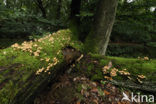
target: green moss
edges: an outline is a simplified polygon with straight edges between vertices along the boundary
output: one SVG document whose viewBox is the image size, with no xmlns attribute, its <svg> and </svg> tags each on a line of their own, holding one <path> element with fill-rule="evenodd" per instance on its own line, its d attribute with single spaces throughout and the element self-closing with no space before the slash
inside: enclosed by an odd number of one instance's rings
<svg viewBox="0 0 156 104">
<path fill-rule="evenodd" d="M 95 81 L 99 81 L 103 79 L 104 77 L 101 69 L 96 68 L 92 70 L 95 70 L 95 73 L 92 75 L 91 80 Z"/>
<path fill-rule="evenodd" d="M 72 40 L 78 40 L 79 38 L 80 33 L 79 30 L 78 24 L 75 19 L 74 19 L 70 21 L 69 25 L 71 32 L 75 35 L 72 35 Z"/>
<path fill-rule="evenodd" d="M 108 56 L 106 57 L 95 54 L 91 54 L 91 55 L 94 59 L 98 59 L 100 63 L 100 65 L 104 66 L 108 64 L 111 60 L 113 67 L 119 68 L 118 69 L 120 70 L 127 69 L 129 73 L 130 71 L 131 75 L 136 77 L 138 75 L 142 74 L 146 76 L 148 80 L 152 80 L 154 81 L 156 80 L 156 76 L 154 74 L 156 71 L 156 60 L 151 60 L 147 61 L 134 58 L 130 58 L 114 57 Z M 121 77 L 117 77 L 117 79 L 122 79 Z"/>
<path fill-rule="evenodd" d="M 107 57 L 99 54 L 95 54 L 90 52 L 87 54 L 89 55 L 93 58 L 91 59 L 98 59 L 96 60 L 107 58 Z"/>
<path fill-rule="evenodd" d="M 78 92 L 81 92 L 82 88 L 82 84 L 78 84 L 76 89 L 77 89 Z"/>
<path fill-rule="evenodd" d="M 109 60 L 103 59 L 100 60 L 100 65 L 104 65 L 108 64 Z"/>
<path fill-rule="evenodd" d="M 73 47 L 79 51 L 83 51 L 84 49 L 84 47 L 82 43 L 78 41 L 72 40 L 71 41 L 69 45 Z"/>
<path fill-rule="evenodd" d="M 98 48 L 97 45 L 98 47 L 97 43 L 98 43 L 96 39 L 91 36 L 92 35 L 93 35 L 93 33 L 89 33 L 91 34 L 90 36 L 89 34 L 85 41 L 84 47 L 84 51 L 87 53 L 92 52 L 93 53 L 97 53 L 98 52 Z"/>
<path fill-rule="evenodd" d="M 89 64 L 87 69 L 89 70 L 87 71 L 90 71 L 94 69 L 94 65 L 93 64 Z"/>
<path fill-rule="evenodd" d="M 91 80 L 94 81 L 98 81 L 103 80 L 103 75 L 99 74 L 94 74 L 93 76 L 92 74 Z"/>
</svg>

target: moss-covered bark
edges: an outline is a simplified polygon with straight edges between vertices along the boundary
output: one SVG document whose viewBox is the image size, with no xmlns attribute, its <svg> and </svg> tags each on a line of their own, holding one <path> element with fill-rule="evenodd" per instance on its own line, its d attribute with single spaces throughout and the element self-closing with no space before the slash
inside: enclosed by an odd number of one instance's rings
<svg viewBox="0 0 156 104">
<path fill-rule="evenodd" d="M 20 45 L 19 44 L 15 44 L 13 45 L 9 48 L 5 49 L 0 52 L 0 104 L 31 104 L 33 101 L 36 94 L 37 94 L 44 89 L 47 84 L 55 80 L 58 75 L 61 74 L 72 61 L 79 56 L 79 52 L 73 51 L 73 49 L 67 49 L 64 47 L 71 46 L 75 48 L 75 49 L 79 50 L 81 46 L 77 42 L 73 42 L 70 38 L 72 34 L 69 30 L 62 30 L 55 33 L 51 34 L 44 37 L 40 39 L 36 39 L 35 41 L 25 42 Z"/>
<path fill-rule="evenodd" d="M 96 14 L 95 22 L 93 27 L 89 35 L 87 36 L 85 44 L 85 48 L 87 52 L 95 52 L 100 54 L 105 55 L 105 54 L 109 40 L 110 35 L 111 33 L 115 18 L 117 6 L 117 0 L 99 0 L 98 6 Z"/>
</svg>

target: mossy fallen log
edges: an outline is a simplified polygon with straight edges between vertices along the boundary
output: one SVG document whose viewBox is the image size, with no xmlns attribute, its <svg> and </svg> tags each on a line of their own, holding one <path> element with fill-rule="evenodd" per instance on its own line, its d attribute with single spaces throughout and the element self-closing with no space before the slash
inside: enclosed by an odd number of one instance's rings
<svg viewBox="0 0 156 104">
<path fill-rule="evenodd" d="M 112 81 L 110 81 L 112 84 L 117 86 L 129 88 L 130 89 L 142 91 L 151 93 L 156 94 L 156 60 L 154 59 L 150 59 L 149 57 L 145 57 L 141 58 L 141 57 L 136 58 L 132 58 L 114 57 L 106 56 L 108 57 L 102 57 L 98 55 L 93 55 L 91 56 L 99 60 L 101 65 L 106 66 L 110 61 L 112 64 L 112 69 L 115 68 L 118 70 L 115 74 L 118 74 L 114 76 Z M 109 72 L 113 72 L 112 70 Z"/>
<path fill-rule="evenodd" d="M 84 56 L 80 63 L 76 64 L 76 68 L 75 70 L 80 72 L 84 74 L 92 80 L 94 81 L 98 81 L 104 84 L 107 82 L 111 83 L 114 85 L 121 87 L 126 88 L 137 91 L 146 92 L 153 94 L 156 94 L 156 61 L 155 59 L 151 59 L 147 57 L 141 58 L 130 58 L 116 57 L 106 56 L 102 56 L 98 54 L 94 54 L 90 53 L 90 54 Z"/>
<path fill-rule="evenodd" d="M 39 39 L 32 41 L 22 43 L 21 45 L 17 44 L 12 45 L 10 48 L 5 49 L 0 52 L 0 104 L 29 104 L 33 103 L 34 97 L 47 86 L 50 82 L 55 80 L 55 78 L 67 68 L 69 64 L 80 56 L 80 54 L 79 50 L 81 47 L 81 43 L 76 42 L 71 40 L 71 34 L 70 30 L 62 30 L 55 33 L 51 34 Z"/>
<path fill-rule="evenodd" d="M 112 84 L 117 86 L 129 88 L 130 89 L 143 91 L 148 92 L 155 94 L 156 94 L 156 82 L 145 82 L 141 84 L 132 82 L 133 81 L 124 81 L 126 82 L 116 81 L 115 80 L 111 81 Z"/>
</svg>

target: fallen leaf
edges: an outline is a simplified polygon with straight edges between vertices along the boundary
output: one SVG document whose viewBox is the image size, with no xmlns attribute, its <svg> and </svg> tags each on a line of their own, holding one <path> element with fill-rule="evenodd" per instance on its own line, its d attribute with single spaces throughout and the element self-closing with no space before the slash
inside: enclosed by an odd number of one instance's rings
<svg viewBox="0 0 156 104">
<path fill-rule="evenodd" d="M 85 91 L 84 93 L 85 97 L 88 97 L 89 96 L 89 92 Z"/>
<path fill-rule="evenodd" d="M 111 94 L 109 93 L 111 92 L 109 92 L 105 90 L 104 89 L 104 94 L 107 95 Z"/>
<path fill-rule="evenodd" d="M 82 89 L 81 92 L 82 95 L 84 95 L 84 89 Z"/>
<path fill-rule="evenodd" d="M 95 99 L 92 101 L 97 104 L 99 104 L 97 100 Z"/>
<path fill-rule="evenodd" d="M 98 89 L 96 88 L 94 88 L 90 91 L 96 93 L 98 92 Z"/>
<path fill-rule="evenodd" d="M 76 104 L 80 104 L 79 100 Z"/>
<path fill-rule="evenodd" d="M 87 90 L 87 85 L 86 84 L 82 84 L 82 89 Z"/>
<path fill-rule="evenodd" d="M 92 82 L 91 84 L 95 87 L 97 87 L 97 86 L 96 82 Z"/>
</svg>

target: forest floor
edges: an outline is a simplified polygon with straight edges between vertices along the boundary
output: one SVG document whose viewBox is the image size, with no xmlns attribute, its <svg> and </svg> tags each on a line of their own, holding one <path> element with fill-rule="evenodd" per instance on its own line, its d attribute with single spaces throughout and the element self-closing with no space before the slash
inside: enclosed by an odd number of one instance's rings
<svg viewBox="0 0 156 104">
<path fill-rule="evenodd" d="M 70 74 L 63 74 L 65 75 L 61 76 L 57 83 L 56 83 L 51 86 L 49 86 L 49 88 L 38 96 L 35 100 L 35 104 L 130 104 L 129 102 L 123 101 L 121 102 L 122 97 L 123 97 L 121 89 L 109 83 L 102 84 L 97 81 L 91 81 L 90 79 L 83 75 L 82 76 Z M 130 90 L 129 92 L 127 89 L 126 94 L 130 95 Z"/>
<path fill-rule="evenodd" d="M 131 93 L 134 92 L 135 94 L 140 93 L 148 94 L 147 93 L 140 90 L 135 90 L 119 86 L 116 86 L 109 82 L 114 78 L 111 76 L 102 74 L 102 79 L 100 73 L 104 68 L 101 64 L 100 60 L 96 59 L 98 57 L 97 56 L 93 58 L 90 56 L 84 56 L 84 58 L 80 62 L 75 65 L 76 64 L 73 64 L 71 69 L 67 70 L 64 74 L 58 78 L 57 82 L 53 84 L 48 86 L 43 92 L 38 95 L 34 101 L 34 104 L 139 104 L 134 102 L 133 103 L 125 100 L 122 100 L 123 96 L 123 91 L 129 98 L 131 97 Z M 141 104 L 147 104 L 146 102 L 142 102 Z M 110 71 L 109 74 L 111 73 Z"/>
</svg>

